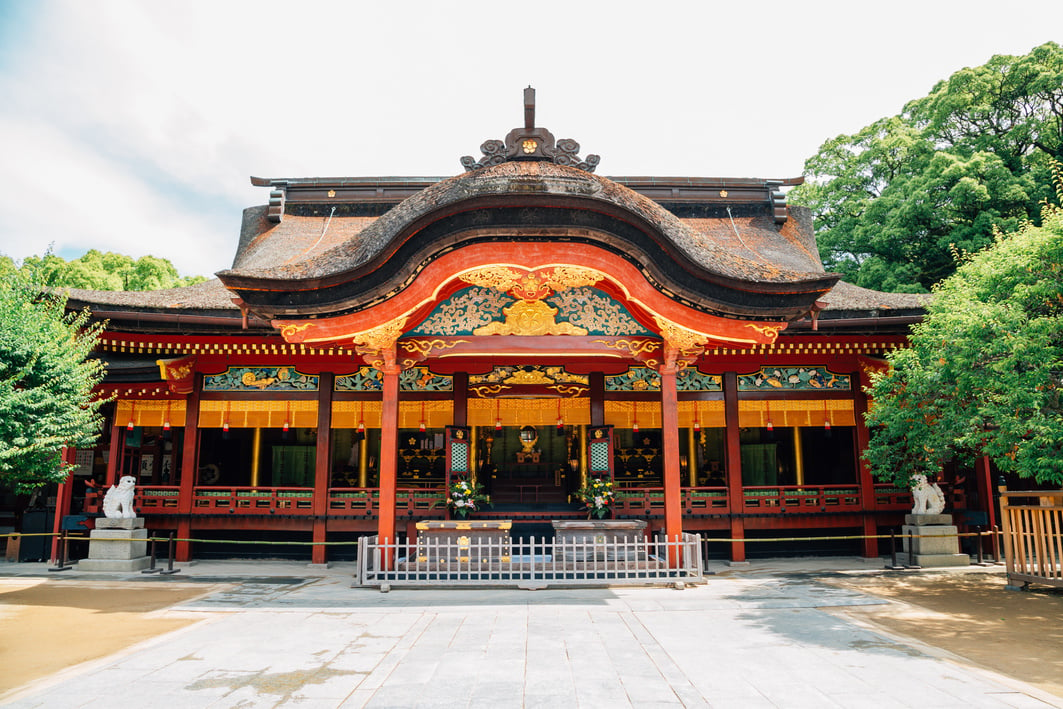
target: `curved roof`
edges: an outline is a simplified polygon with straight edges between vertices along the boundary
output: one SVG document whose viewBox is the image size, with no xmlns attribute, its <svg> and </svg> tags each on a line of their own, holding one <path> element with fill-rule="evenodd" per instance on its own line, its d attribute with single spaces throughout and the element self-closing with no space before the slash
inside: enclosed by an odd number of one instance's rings
<svg viewBox="0 0 1063 709">
<path fill-rule="evenodd" d="M 638 264 L 662 292 L 677 294 L 693 306 L 729 317 L 798 317 L 837 281 L 838 275 L 826 273 L 818 257 L 807 213 L 801 211 L 777 225 L 767 204 L 717 207 L 717 216 L 681 219 L 653 200 L 610 179 L 575 168 L 543 162 L 506 162 L 442 180 L 408 197 L 375 219 L 348 205 L 327 203 L 286 210 L 279 223 L 271 222 L 262 210 L 246 213 L 240 251 L 232 269 L 217 274 L 251 309 L 268 316 L 344 313 L 408 286 L 412 275 L 441 254 L 473 242 L 529 240 L 559 243 L 578 241 L 599 246 Z"/>
</svg>

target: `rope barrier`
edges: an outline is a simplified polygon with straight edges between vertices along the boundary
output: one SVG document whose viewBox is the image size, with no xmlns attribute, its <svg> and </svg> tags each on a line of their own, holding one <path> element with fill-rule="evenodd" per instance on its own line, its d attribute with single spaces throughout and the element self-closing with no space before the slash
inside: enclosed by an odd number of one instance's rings
<svg viewBox="0 0 1063 709">
<path fill-rule="evenodd" d="M 877 534 L 875 535 L 843 535 L 788 537 L 763 537 L 727 538 L 702 536 L 702 542 L 724 543 L 743 542 L 747 543 L 774 542 L 827 541 L 845 540 L 890 539 L 891 534 Z M 219 539 L 190 538 L 174 538 L 175 542 L 204 543 L 223 543 L 232 544 L 320 546 L 345 545 L 357 544 L 357 540 L 351 541 L 302 541 L 296 540 L 284 541 Z M 0 538 L 12 538 L 38 536 L 56 537 L 61 535 L 53 532 L 37 533 L 15 533 L 0 534 Z M 957 533 L 948 537 L 976 537 L 1002 535 L 1001 530 L 991 531 Z M 149 537 L 132 541 L 156 542 L 168 542 L 171 537 Z M 129 543 L 127 539 L 95 538 L 93 542 L 118 542 Z M 911 534 L 906 536 L 913 539 L 931 538 L 940 539 L 942 535 L 919 535 Z M 67 537 L 73 540 L 89 540 L 87 536 Z"/>
</svg>

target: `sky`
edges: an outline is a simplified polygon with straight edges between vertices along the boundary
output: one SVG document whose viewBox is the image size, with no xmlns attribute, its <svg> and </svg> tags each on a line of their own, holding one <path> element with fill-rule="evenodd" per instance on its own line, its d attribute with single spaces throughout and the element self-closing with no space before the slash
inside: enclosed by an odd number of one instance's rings
<svg viewBox="0 0 1063 709">
<path fill-rule="evenodd" d="M 1020 55 L 1047 41 L 1063 41 L 1063 3 L 1059 0 L 959 0 L 694 2 L 500 2 L 189 0 L 181 3 L 113 0 L 0 0 L 0 252 L 17 260 L 48 251 L 73 260 L 90 249 L 168 258 L 183 275 L 210 275 L 231 265 L 244 208 L 266 203 L 269 189 L 252 187 L 248 177 L 447 176 L 459 173 L 461 155 L 480 157 L 479 144 L 523 124 L 522 88 L 531 84 L 537 91 L 537 124 L 601 157 L 599 175 L 794 178 L 823 142 L 893 114 L 962 67 L 980 65 L 996 54 Z"/>
</svg>

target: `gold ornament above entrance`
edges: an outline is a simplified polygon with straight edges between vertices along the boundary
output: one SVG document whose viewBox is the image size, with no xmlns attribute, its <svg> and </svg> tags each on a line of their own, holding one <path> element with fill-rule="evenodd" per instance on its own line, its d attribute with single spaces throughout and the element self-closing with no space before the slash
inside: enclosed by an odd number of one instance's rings
<svg viewBox="0 0 1063 709">
<path fill-rule="evenodd" d="M 491 266 L 466 272 L 460 276 L 461 280 L 472 285 L 483 286 L 510 293 L 514 297 L 527 301 L 540 300 L 550 295 L 573 287 L 592 286 L 605 278 L 604 274 L 594 269 L 572 266 L 558 266 L 530 269 L 507 266 Z"/>
<path fill-rule="evenodd" d="M 480 336 L 489 335 L 522 335 L 529 336 L 552 335 L 586 335 L 588 330 L 565 322 L 559 323 L 555 321 L 559 310 L 540 300 L 522 300 L 503 310 L 505 322 L 493 322 L 474 330 L 474 335 Z"/>
<path fill-rule="evenodd" d="M 558 323 L 556 319 L 559 310 L 545 303 L 542 299 L 566 289 L 593 285 L 605 278 L 604 274 L 594 269 L 566 265 L 530 269 L 508 266 L 493 266 L 472 270 L 460 275 L 461 280 L 472 285 L 491 288 L 511 295 L 519 301 L 502 311 L 505 317 L 504 322 L 491 322 L 472 331 L 477 336 L 498 335 L 517 335 L 530 336 L 553 335 L 587 335 L 589 330 L 566 322 Z"/>
</svg>

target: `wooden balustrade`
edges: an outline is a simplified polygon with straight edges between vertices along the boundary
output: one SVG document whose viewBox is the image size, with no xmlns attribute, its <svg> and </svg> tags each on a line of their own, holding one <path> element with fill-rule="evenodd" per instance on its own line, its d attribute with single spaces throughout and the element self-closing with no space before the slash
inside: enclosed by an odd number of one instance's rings
<svg viewBox="0 0 1063 709">
<path fill-rule="evenodd" d="M 1025 587 L 1032 583 L 1063 587 L 1063 491 L 1008 491 L 1001 489 L 1001 516 L 1007 573 L 1010 585 L 1021 584 Z"/>
<path fill-rule="evenodd" d="M 855 485 L 761 486 L 743 488 L 742 498 L 736 502 L 729 498 L 725 487 L 681 487 L 681 507 L 685 515 L 742 513 L 757 514 L 859 512 L 865 509 L 859 487 Z M 252 514 L 313 515 L 313 492 L 312 488 L 211 486 L 194 488 L 191 514 Z M 379 512 L 379 491 L 375 488 L 329 488 L 327 513 L 338 516 L 373 516 Z M 664 509 L 664 487 L 620 486 L 621 499 L 616 503 L 615 513 L 620 516 L 661 516 Z M 442 507 L 434 507 L 443 493 L 443 488 L 401 487 L 396 490 L 396 511 L 401 515 L 434 517 L 442 514 Z M 136 491 L 135 506 L 139 513 L 147 515 L 178 515 L 179 488 L 175 486 L 139 486 Z M 903 512 L 912 508 L 911 492 L 888 484 L 875 484 L 874 504 L 875 510 Z M 85 512 L 99 514 L 105 489 L 90 489 L 86 494 Z M 962 509 L 963 491 L 946 491 L 950 500 L 949 509 Z"/>
</svg>

